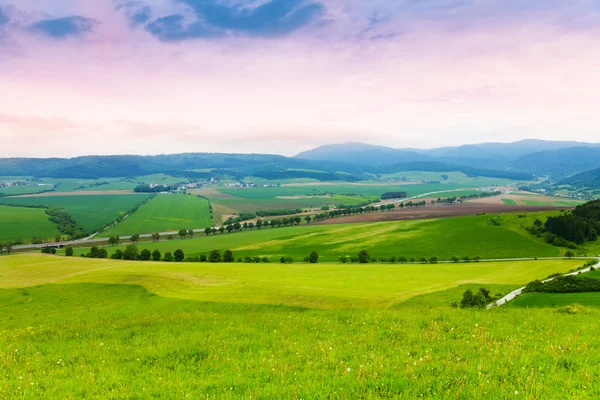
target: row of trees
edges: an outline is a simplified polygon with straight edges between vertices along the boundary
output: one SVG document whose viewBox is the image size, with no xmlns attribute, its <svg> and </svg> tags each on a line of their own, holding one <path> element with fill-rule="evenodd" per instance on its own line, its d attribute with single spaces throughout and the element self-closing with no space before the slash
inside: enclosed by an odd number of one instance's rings
<svg viewBox="0 0 600 400">
<path fill-rule="evenodd" d="M 373 257 L 369 254 L 368 250 L 362 250 L 355 256 L 344 255 L 339 257 L 339 261 L 342 263 L 372 263 L 376 262 L 385 263 L 393 263 L 391 264 L 399 263 L 403 264 L 408 262 L 415 263 L 428 264 L 426 263 L 435 264 L 441 260 L 434 256 L 429 258 L 421 257 L 417 259 L 413 257 L 409 258 L 402 256 L 380 257 L 379 258 Z M 450 259 L 455 263 L 464 262 L 472 262 L 470 261 L 478 262 L 482 259 L 478 255 L 472 258 L 469 256 L 464 256 L 461 258 L 454 256 Z"/>
</svg>

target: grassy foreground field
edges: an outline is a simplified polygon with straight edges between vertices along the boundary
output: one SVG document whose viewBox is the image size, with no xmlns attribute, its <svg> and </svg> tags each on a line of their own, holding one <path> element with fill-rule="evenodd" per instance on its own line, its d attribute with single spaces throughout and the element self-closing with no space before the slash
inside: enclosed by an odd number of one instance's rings
<svg viewBox="0 0 600 400">
<path fill-rule="evenodd" d="M 140 248 L 157 249 L 164 252 L 181 248 L 187 256 L 206 254 L 215 249 L 231 249 L 236 257 L 255 256 L 266 256 L 275 261 L 284 255 L 293 257 L 297 261 L 301 261 L 313 250 L 318 252 L 322 261 L 337 261 L 342 255 L 356 255 L 361 249 L 367 249 L 373 257 L 401 256 L 418 259 L 422 257 L 429 258 L 435 256 L 442 260 L 448 260 L 455 256 L 459 257 L 468 256 L 472 258 L 477 255 L 483 258 L 551 257 L 560 255 L 560 249 L 547 244 L 531 235 L 520 226 L 532 225 L 534 218 L 549 214 L 534 213 L 521 216 L 510 214 L 499 216 L 489 215 L 431 220 L 422 220 L 334 225 L 306 225 L 284 228 L 268 228 L 236 233 L 227 233 L 207 236 L 203 234 L 191 239 L 139 244 Z M 76 254 L 86 253 L 88 249 L 76 249 Z M 493 217 L 501 225 L 494 225 L 489 221 Z M 108 253 L 112 254 L 117 247 L 108 247 Z"/>
<path fill-rule="evenodd" d="M 165 194 L 156 196 L 130 216 L 102 233 L 99 237 L 122 236 L 131 235 L 137 233 L 161 232 L 174 231 L 181 229 L 187 229 L 211 226 L 212 222 L 210 217 L 209 202 L 205 199 L 190 195 L 176 194 Z"/>
<path fill-rule="evenodd" d="M 439 290 L 462 276 L 461 268 L 430 278 L 430 267 L 421 275 L 404 275 L 404 267 L 368 267 L 349 269 L 341 275 L 342 265 L 291 268 L 283 265 L 269 272 L 270 281 L 256 266 L 234 266 L 249 271 L 229 270 L 230 266 L 216 265 L 204 273 L 205 265 L 127 263 L 105 260 L 86 260 L 37 255 L 0 257 L 0 371 L 0 397 L 27 399 L 52 398 L 157 398 L 279 399 L 472 398 L 500 399 L 599 398 L 599 310 L 590 309 L 575 315 L 543 309 L 506 308 L 487 311 L 472 311 L 449 308 L 441 291 L 419 297 L 422 301 L 409 307 L 380 308 L 404 296 L 390 295 L 385 288 L 395 286 L 395 291 L 416 294 L 415 288 Z M 523 284 L 532 278 L 582 263 L 554 261 L 480 266 L 480 276 L 486 281 Z M 318 300 L 319 309 L 288 307 L 295 302 L 284 284 L 306 293 L 322 289 L 311 301 Z M 240 295 L 219 295 L 220 301 L 206 303 L 213 288 L 224 285 Z M 280 293 L 268 305 L 264 305 L 266 287 L 271 294 Z M 349 304 L 368 302 L 372 308 L 354 308 Z M 429 287 L 432 281 L 441 284 L 436 288 Z M 150 290 L 143 288 L 141 280 L 145 280 Z"/>
<path fill-rule="evenodd" d="M 37 209 L 18 207 L 0 206 L 0 242 L 17 240 L 18 239 L 28 240 L 35 236 L 43 238 L 50 238 L 59 233 L 57 225 L 49 221 L 44 209 Z"/>
<path fill-rule="evenodd" d="M 90 232 L 114 220 L 121 215 L 147 199 L 150 195 L 143 195 L 134 194 L 130 195 L 117 195 L 61 196 L 34 197 L 14 198 L 0 198 L 0 204 L 21 205 L 37 205 L 62 208 L 75 219 L 77 226 L 83 228 L 85 232 Z"/>
</svg>

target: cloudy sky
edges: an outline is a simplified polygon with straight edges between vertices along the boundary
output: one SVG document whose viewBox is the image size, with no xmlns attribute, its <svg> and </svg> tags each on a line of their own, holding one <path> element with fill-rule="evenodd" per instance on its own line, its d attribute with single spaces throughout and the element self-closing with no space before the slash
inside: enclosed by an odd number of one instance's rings
<svg viewBox="0 0 600 400">
<path fill-rule="evenodd" d="M 600 0 L 122 0 L 0 0 L 0 157 L 23 156 L 72 156 L 86 154 L 151 154 L 198 151 L 279 153 L 289 155 L 321 144 L 356 141 L 399 147 L 429 147 L 489 141 L 506 142 L 526 138 L 600 141 Z"/>
</svg>

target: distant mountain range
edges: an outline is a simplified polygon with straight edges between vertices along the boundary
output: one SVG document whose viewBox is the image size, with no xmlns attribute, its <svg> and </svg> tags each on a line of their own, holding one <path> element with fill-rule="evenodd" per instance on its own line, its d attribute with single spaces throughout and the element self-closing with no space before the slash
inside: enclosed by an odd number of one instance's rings
<svg viewBox="0 0 600 400">
<path fill-rule="evenodd" d="M 268 179 L 312 178 L 324 181 L 342 180 L 351 181 L 376 178 L 380 174 L 408 171 L 423 171 L 440 172 L 461 171 L 470 176 L 484 176 L 526 180 L 548 176 L 556 181 L 600 167 L 600 144 L 591 143 L 525 140 L 512 143 L 486 143 L 424 150 L 416 149 L 401 149 L 357 143 L 349 143 L 323 146 L 301 153 L 294 157 L 264 154 L 192 153 L 150 156 L 127 155 L 111 156 L 88 156 L 65 159 L 61 158 L 0 158 L 0 176 L 31 176 L 35 177 L 91 179 L 117 177 L 130 177 L 160 173 L 193 179 L 224 177 L 239 179 L 250 176 Z"/>
<path fill-rule="evenodd" d="M 356 143 L 323 146 L 299 154 L 294 157 L 315 161 L 335 161 L 352 160 L 353 163 L 369 168 L 391 167 L 416 162 L 434 162 L 445 165 L 519 172 L 543 176 L 547 175 L 558 178 L 569 176 L 600 166 L 600 144 L 563 141 L 548 141 L 528 139 L 512 143 L 489 143 L 437 148 L 428 150 L 408 149 L 400 149 Z"/>
</svg>

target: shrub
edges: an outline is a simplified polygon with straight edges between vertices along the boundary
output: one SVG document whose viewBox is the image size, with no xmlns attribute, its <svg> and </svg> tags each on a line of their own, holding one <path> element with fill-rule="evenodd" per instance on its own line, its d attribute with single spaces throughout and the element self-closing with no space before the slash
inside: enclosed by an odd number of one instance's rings
<svg viewBox="0 0 600 400">
<path fill-rule="evenodd" d="M 201 256 L 200 254 L 200 262 L 206 262 L 208 261 L 208 257 L 206 255 L 202 254 Z"/>
<path fill-rule="evenodd" d="M 312 251 L 308 257 L 308 262 L 311 263 L 318 263 L 318 261 L 319 257 L 317 252 L 316 251 Z"/>
<path fill-rule="evenodd" d="M 490 291 L 485 288 L 480 288 L 478 292 L 474 294 L 470 288 L 464 292 L 462 300 L 460 302 L 460 308 L 484 308 L 494 300 L 490 295 Z"/>
<path fill-rule="evenodd" d="M 160 261 L 161 257 L 161 254 L 159 250 L 154 250 L 152 253 L 152 259 L 155 261 Z"/>
<path fill-rule="evenodd" d="M 171 252 L 165 252 L 163 259 L 163 261 L 168 262 L 172 262 L 173 260 L 173 256 Z"/>
<path fill-rule="evenodd" d="M 261 262 L 264 263 L 270 263 L 270 259 L 268 257 L 264 256 L 262 257 L 261 258 Z"/>
<path fill-rule="evenodd" d="M 437 264 L 438 262 L 438 258 L 434 256 L 435 257 L 431 257 L 429 260 L 430 263 L 433 264 Z"/>
<path fill-rule="evenodd" d="M 65 250 L 65 256 L 69 257 L 73 256 L 74 251 L 72 247 L 67 247 Z"/>
</svg>

